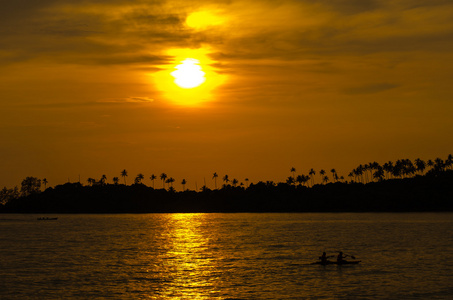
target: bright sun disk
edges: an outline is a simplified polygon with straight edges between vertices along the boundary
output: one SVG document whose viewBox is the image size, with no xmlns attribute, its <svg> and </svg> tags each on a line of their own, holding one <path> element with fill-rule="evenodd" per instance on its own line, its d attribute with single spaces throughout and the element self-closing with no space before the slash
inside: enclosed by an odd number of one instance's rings
<svg viewBox="0 0 453 300">
<path fill-rule="evenodd" d="M 187 58 L 175 67 L 177 71 L 174 71 L 170 74 L 175 78 L 174 82 L 180 87 L 188 89 L 197 87 L 205 82 L 205 72 L 203 72 L 198 60 L 191 58 Z"/>
</svg>

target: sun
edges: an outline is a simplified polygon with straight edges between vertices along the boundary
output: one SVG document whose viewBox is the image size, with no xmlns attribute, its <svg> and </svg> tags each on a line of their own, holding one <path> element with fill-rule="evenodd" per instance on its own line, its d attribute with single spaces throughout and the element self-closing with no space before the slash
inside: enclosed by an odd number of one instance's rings
<svg viewBox="0 0 453 300">
<path fill-rule="evenodd" d="M 204 83 L 206 79 L 205 76 L 205 72 L 202 71 L 199 60 L 191 58 L 187 58 L 175 67 L 177 71 L 173 71 L 171 74 L 175 79 L 175 84 L 182 88 L 189 89 L 197 87 Z"/>
<path fill-rule="evenodd" d="M 215 66 L 220 63 L 211 59 L 210 55 L 213 51 L 208 48 L 199 48 L 197 49 L 169 49 L 164 53 L 171 58 L 168 64 L 159 66 L 160 70 L 151 75 L 156 87 L 162 98 L 178 106 L 188 106 L 197 107 L 206 106 L 216 98 L 216 89 L 226 81 L 227 75 L 219 72 Z"/>
</svg>

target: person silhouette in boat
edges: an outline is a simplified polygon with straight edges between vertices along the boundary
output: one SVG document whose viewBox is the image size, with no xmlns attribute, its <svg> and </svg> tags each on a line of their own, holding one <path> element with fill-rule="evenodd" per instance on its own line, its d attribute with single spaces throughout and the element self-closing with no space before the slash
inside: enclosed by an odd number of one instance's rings
<svg viewBox="0 0 453 300">
<path fill-rule="evenodd" d="M 327 257 L 326 252 L 323 252 L 322 256 L 319 257 L 320 261 L 320 263 L 324 265 L 327 264 L 331 263 L 331 261 L 327 260 L 330 258 L 335 256 L 328 256 Z"/>
<path fill-rule="evenodd" d="M 321 264 L 327 264 L 328 260 L 328 258 L 326 254 L 326 252 L 323 252 L 322 256 L 319 257 L 320 261 L 321 259 Z"/>
<path fill-rule="evenodd" d="M 337 263 L 339 264 L 341 264 L 347 261 L 345 261 L 346 256 L 342 254 L 344 253 L 340 251 L 337 257 Z"/>
</svg>

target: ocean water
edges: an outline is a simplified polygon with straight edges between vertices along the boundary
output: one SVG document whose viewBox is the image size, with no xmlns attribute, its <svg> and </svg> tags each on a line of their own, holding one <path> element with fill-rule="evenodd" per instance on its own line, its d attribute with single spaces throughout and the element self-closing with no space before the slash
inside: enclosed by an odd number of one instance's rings
<svg viewBox="0 0 453 300">
<path fill-rule="evenodd" d="M 453 299 L 453 213 L 365 213 L 347 214 L 310 213 L 290 214 L 275 213 L 271 214 L 153 214 L 121 215 L 56 215 L 58 221 L 36 221 L 41 215 L 0 215 L 0 299 Z M 357 265 L 312 265 L 323 251 L 332 254 L 342 251 L 362 261 Z"/>
</svg>

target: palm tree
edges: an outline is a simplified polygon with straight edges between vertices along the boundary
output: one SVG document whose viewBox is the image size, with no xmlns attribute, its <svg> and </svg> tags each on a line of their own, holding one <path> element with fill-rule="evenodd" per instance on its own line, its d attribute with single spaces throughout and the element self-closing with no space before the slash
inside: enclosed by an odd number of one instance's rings
<svg viewBox="0 0 453 300">
<path fill-rule="evenodd" d="M 312 168 L 311 170 L 310 168 L 309 175 L 311 180 L 311 184 L 313 187 L 314 183 L 314 177 L 316 174 L 315 170 Z"/>
<path fill-rule="evenodd" d="M 286 179 L 286 183 L 290 185 L 294 184 L 294 178 L 291 176 L 290 176 Z"/>
<path fill-rule="evenodd" d="M 248 184 L 249 180 L 248 178 L 245 178 L 246 186 L 246 188 L 248 188 Z"/>
<path fill-rule="evenodd" d="M 124 180 L 124 184 L 127 185 L 126 182 L 126 178 L 128 175 L 127 171 L 125 169 L 121 172 L 121 176 L 122 176 Z"/>
<path fill-rule="evenodd" d="M 379 181 L 382 181 L 384 177 L 384 171 L 382 167 L 379 168 L 374 172 L 373 177 Z"/>
<path fill-rule="evenodd" d="M 223 177 L 223 180 L 225 183 L 226 186 L 230 180 L 229 181 L 229 177 L 230 176 L 226 175 Z"/>
<path fill-rule="evenodd" d="M 214 171 L 213 175 L 212 179 L 213 178 L 215 182 L 215 189 L 217 189 L 216 180 L 216 179 L 218 176 L 219 175 L 215 172 Z"/>
<path fill-rule="evenodd" d="M 337 173 L 335 169 L 331 169 L 331 172 L 333 177 L 335 181 L 336 182 L 338 178 Z"/>
<path fill-rule="evenodd" d="M 153 184 L 153 190 L 154 188 L 154 180 L 157 178 L 153 173 L 150 177 L 151 180 Z"/>
<path fill-rule="evenodd" d="M 371 163 L 371 169 L 376 171 L 382 169 L 382 167 L 379 163 L 375 161 L 376 162 Z M 382 172 L 384 175 L 383 169 Z"/>
<path fill-rule="evenodd" d="M 367 183 L 367 177 L 366 168 L 361 164 L 360 164 L 357 169 L 357 173 L 360 178 L 362 184 L 363 183 Z M 365 173 L 365 179 L 363 175 L 363 174 Z"/>
<path fill-rule="evenodd" d="M 447 160 L 445 162 L 445 167 L 449 168 L 449 169 L 453 168 L 453 155 L 449 154 L 448 155 Z"/>
<path fill-rule="evenodd" d="M 183 187 L 183 191 L 185 191 L 185 186 L 187 182 L 184 178 L 181 183 Z"/>
<path fill-rule="evenodd" d="M 91 178 L 88 178 L 87 181 L 92 187 L 95 183 L 96 182 L 95 179 Z"/>
<path fill-rule="evenodd" d="M 444 162 L 441 158 L 436 158 L 434 162 L 435 162 L 434 165 L 434 169 L 437 171 L 444 171 L 445 169 L 446 164 Z"/>
<path fill-rule="evenodd" d="M 352 178 L 354 177 L 354 173 L 352 172 L 351 171 L 348 175 L 349 178 L 350 176 L 350 180 L 352 183 L 353 179 Z"/>
<path fill-rule="evenodd" d="M 136 176 L 135 180 L 135 184 L 140 184 L 143 179 L 144 179 L 144 175 L 141 173 L 140 173 Z"/>
<path fill-rule="evenodd" d="M 299 186 L 300 184 L 301 186 L 304 181 L 304 175 L 298 175 L 295 180 L 298 184 L 299 182 Z"/>
<path fill-rule="evenodd" d="M 175 182 L 175 179 L 172 177 L 171 177 L 166 180 L 164 181 L 170 185 L 170 188 L 173 188 L 173 182 Z"/>
<path fill-rule="evenodd" d="M 293 166 L 290 171 L 293 173 L 293 178 L 295 178 L 295 174 L 296 170 Z"/>
<path fill-rule="evenodd" d="M 384 163 L 383 168 L 384 170 L 387 174 L 387 179 L 389 179 L 390 175 L 393 174 L 393 163 L 394 162 L 390 161 L 386 163 Z"/>
<path fill-rule="evenodd" d="M 329 177 L 328 176 L 324 176 L 323 179 L 323 183 L 328 183 L 329 181 Z"/>
<path fill-rule="evenodd" d="M 46 186 L 48 182 L 46 178 L 44 178 L 42 182 L 44 183 L 44 190 L 46 190 Z"/>
<path fill-rule="evenodd" d="M 403 167 L 403 173 L 405 176 L 406 177 L 410 177 L 416 172 L 416 168 L 410 159 L 404 159 L 403 161 L 402 159 Z"/>
<path fill-rule="evenodd" d="M 113 181 L 115 185 L 118 185 L 119 179 L 118 177 L 113 177 Z"/>
<path fill-rule="evenodd" d="M 233 179 L 232 183 L 235 188 L 238 183 L 238 180 L 237 179 Z"/>
<path fill-rule="evenodd" d="M 326 170 L 321 169 L 319 173 L 321 177 L 321 178 L 322 183 L 324 180 L 324 176 L 326 172 L 324 171 Z"/>
<path fill-rule="evenodd" d="M 392 174 L 393 176 L 398 178 L 402 176 L 403 174 L 403 164 L 402 160 L 397 160 L 392 170 Z"/>
<path fill-rule="evenodd" d="M 101 185 L 104 185 L 107 178 L 106 175 L 102 175 L 102 176 L 99 182 L 100 182 Z"/>
<path fill-rule="evenodd" d="M 160 175 L 160 179 L 162 180 L 163 184 L 163 188 L 165 188 L 165 181 L 167 178 L 167 174 L 163 173 Z"/>
<path fill-rule="evenodd" d="M 446 166 L 446 167 L 451 169 L 453 166 L 453 155 L 451 154 L 449 154 L 445 162 Z"/>
</svg>

